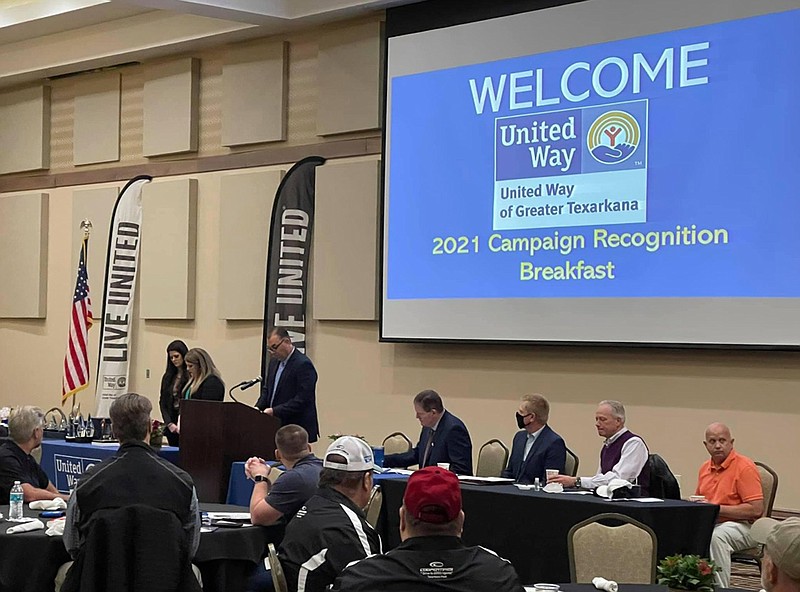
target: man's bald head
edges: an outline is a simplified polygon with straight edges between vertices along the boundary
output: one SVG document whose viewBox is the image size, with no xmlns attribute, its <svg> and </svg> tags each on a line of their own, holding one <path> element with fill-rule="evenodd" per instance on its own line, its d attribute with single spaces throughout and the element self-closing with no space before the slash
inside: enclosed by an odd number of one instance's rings
<svg viewBox="0 0 800 592">
<path fill-rule="evenodd" d="M 726 460 L 733 448 L 734 439 L 732 438 L 730 429 L 724 423 L 716 422 L 711 424 L 706 428 L 704 444 L 711 457 L 712 462 L 716 465 L 720 465 Z"/>
</svg>

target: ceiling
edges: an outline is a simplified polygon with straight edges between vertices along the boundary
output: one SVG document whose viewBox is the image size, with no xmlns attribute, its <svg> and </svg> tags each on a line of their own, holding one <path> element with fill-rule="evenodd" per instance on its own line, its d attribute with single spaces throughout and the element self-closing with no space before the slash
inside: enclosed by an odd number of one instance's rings
<svg viewBox="0 0 800 592">
<path fill-rule="evenodd" d="M 388 7 L 417 2 L 422 0 L 0 0 L 0 87 L 7 87 L 43 78 L 166 55 L 205 46 L 270 35 L 381 11 Z"/>
</svg>

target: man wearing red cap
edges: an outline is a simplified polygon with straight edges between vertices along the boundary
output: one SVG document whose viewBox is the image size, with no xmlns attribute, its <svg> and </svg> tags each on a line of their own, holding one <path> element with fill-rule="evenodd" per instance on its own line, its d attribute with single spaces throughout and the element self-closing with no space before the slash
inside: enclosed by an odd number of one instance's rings
<svg viewBox="0 0 800 592">
<path fill-rule="evenodd" d="M 341 574 L 332 589 L 336 592 L 404 592 L 409 591 L 520 592 L 524 590 L 512 565 L 484 547 L 466 547 L 460 538 L 464 522 L 459 481 L 454 473 L 437 467 L 426 467 L 414 473 L 409 479 L 400 511 L 400 531 L 402 542 L 398 547 L 384 555 L 377 555 L 352 563 Z"/>
</svg>

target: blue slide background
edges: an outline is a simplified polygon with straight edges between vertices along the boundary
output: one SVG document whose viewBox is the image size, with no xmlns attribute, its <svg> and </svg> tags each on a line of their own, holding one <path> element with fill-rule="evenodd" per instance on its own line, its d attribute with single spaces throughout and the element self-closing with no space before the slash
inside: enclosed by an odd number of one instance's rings
<svg viewBox="0 0 800 592">
<path fill-rule="evenodd" d="M 545 54 L 394 78 L 391 84 L 391 152 L 388 212 L 387 294 L 389 299 L 542 297 L 800 297 L 800 233 L 797 228 L 800 211 L 800 109 L 797 104 L 800 93 L 797 58 L 800 53 L 800 10 Z M 601 226 L 612 233 L 672 230 L 678 225 L 728 229 L 728 245 L 665 246 L 655 253 L 641 248 L 593 249 L 592 226 L 500 231 L 503 237 L 584 234 L 587 248 L 564 255 L 556 251 L 538 251 L 532 259 L 528 253 L 493 253 L 486 244 L 492 229 L 495 117 L 649 98 L 647 223 Z M 709 58 L 709 65 L 691 70 L 691 77 L 708 76 L 710 84 L 665 90 L 663 71 L 654 83 L 643 75 L 641 94 L 626 91 L 608 100 L 592 94 L 586 101 L 511 111 L 506 98 L 497 114 L 487 107 L 481 116 L 475 113 L 468 80 L 537 68 L 544 69 L 545 97 L 559 96 L 560 74 L 567 65 L 580 60 L 594 65 L 607 56 L 621 56 L 629 65 L 632 54 L 641 51 L 653 66 L 665 47 L 675 47 L 675 81 L 679 77 L 679 46 L 708 41 L 711 47 L 692 56 Z M 615 262 L 615 280 L 519 281 L 520 261 L 531 261 L 536 265 L 561 265 L 567 260 L 595 265 Z M 433 237 L 480 236 L 480 253 L 432 255 Z M 572 92 L 579 92 L 590 73 L 582 72 L 572 76 Z M 616 86 L 610 78 L 604 87 Z"/>
</svg>

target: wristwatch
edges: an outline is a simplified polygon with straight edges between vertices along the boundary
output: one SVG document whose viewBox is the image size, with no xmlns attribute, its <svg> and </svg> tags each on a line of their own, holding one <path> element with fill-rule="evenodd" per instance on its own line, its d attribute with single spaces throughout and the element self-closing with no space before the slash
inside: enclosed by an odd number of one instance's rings
<svg viewBox="0 0 800 592">
<path fill-rule="evenodd" d="M 253 477 L 253 481 L 257 483 L 264 482 L 270 483 L 269 482 L 269 480 L 267 476 L 263 475 L 256 475 Z"/>
<path fill-rule="evenodd" d="M 581 486 L 581 478 L 579 477 L 577 477 L 575 483 L 575 487 L 580 488 Z"/>
</svg>

